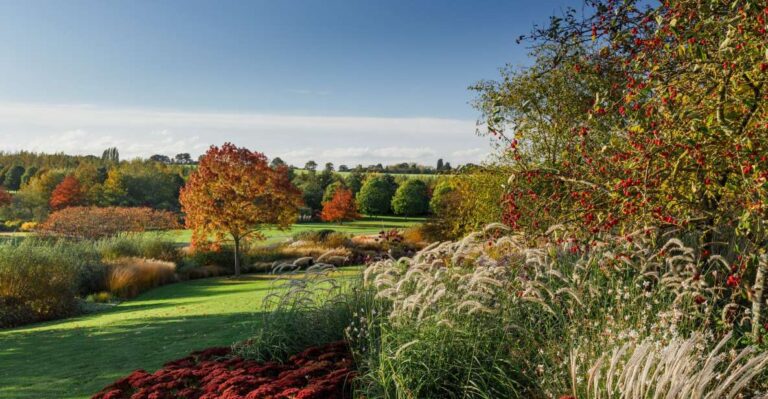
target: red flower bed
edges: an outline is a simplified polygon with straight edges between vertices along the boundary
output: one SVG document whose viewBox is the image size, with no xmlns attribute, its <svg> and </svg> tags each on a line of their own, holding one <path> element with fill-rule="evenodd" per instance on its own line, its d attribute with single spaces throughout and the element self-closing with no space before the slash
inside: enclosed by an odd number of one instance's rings
<svg viewBox="0 0 768 399">
<path fill-rule="evenodd" d="M 230 356 L 230 348 L 213 348 L 193 353 L 187 357 L 165 364 L 163 368 L 151 374 L 143 370 L 138 370 L 110 385 L 91 398 L 96 399 L 169 399 L 173 398 L 196 399 L 303 399 L 346 398 L 351 396 L 349 382 L 355 375 L 350 353 L 344 341 L 311 348 L 291 357 L 287 363 L 270 362 L 261 363 Z"/>
</svg>

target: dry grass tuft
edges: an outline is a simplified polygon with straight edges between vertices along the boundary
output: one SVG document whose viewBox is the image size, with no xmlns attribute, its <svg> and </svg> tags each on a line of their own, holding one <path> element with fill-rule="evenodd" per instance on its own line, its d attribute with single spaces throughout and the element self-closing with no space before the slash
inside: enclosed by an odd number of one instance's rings
<svg viewBox="0 0 768 399">
<path fill-rule="evenodd" d="M 130 257 L 118 259 L 109 263 L 106 280 L 107 289 L 112 293 L 123 298 L 132 298 L 150 289 L 176 281 L 175 271 L 176 267 L 174 263 L 149 259 Z"/>
<path fill-rule="evenodd" d="M 328 247 L 314 243 L 308 242 L 301 242 L 301 245 L 292 245 L 280 248 L 279 251 L 282 258 L 293 258 L 310 257 L 317 258 L 323 256 L 330 256 L 351 257 L 352 253 L 349 249 L 342 247 L 334 247 L 329 250 Z"/>
</svg>

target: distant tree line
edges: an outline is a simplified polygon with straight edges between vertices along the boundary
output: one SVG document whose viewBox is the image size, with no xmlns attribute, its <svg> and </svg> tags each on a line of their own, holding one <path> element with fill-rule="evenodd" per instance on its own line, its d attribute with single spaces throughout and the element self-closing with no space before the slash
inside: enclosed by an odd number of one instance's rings
<svg viewBox="0 0 768 399">
<path fill-rule="evenodd" d="M 179 193 L 189 176 L 197 167 L 186 167 L 198 163 L 186 152 L 172 157 L 157 154 L 147 159 L 121 160 L 119 150 L 113 147 L 104 150 L 101 156 L 76 156 L 59 153 L 47 154 L 22 151 L 14 153 L 0 152 L 0 223 L 11 221 L 25 221 L 42 222 L 53 212 L 71 207 L 143 207 L 180 213 Z M 418 216 L 430 213 L 429 202 L 438 179 L 430 177 L 403 176 L 407 174 L 453 174 L 457 172 L 448 162 L 438 161 L 435 168 L 409 163 L 385 166 L 377 165 L 366 167 L 359 165 L 352 169 L 342 165 L 337 172 L 333 163 L 325 163 L 321 169 L 315 161 L 308 161 L 302 170 L 288 165 L 279 157 L 268 162 L 271 169 L 286 168 L 290 182 L 300 190 L 303 205 L 300 220 L 322 219 L 332 221 L 352 220 L 361 214 Z"/>
<path fill-rule="evenodd" d="M 141 207 L 178 212 L 180 208 L 178 198 L 180 189 L 184 186 L 187 169 L 174 164 L 165 164 L 148 160 L 137 159 L 130 161 L 121 161 L 116 147 L 104 151 L 101 157 L 93 156 L 76 156 L 61 154 L 42 154 L 29 152 L 9 153 L 0 153 L 0 190 L 13 192 L 11 199 L 0 206 L 0 220 L 43 221 L 53 211 L 74 206 L 96 206 Z"/>
<path fill-rule="evenodd" d="M 344 164 L 338 166 L 338 172 L 348 173 L 356 170 L 363 173 L 378 173 L 401 174 L 437 174 L 441 173 L 448 174 L 452 173 L 463 167 L 472 166 L 472 164 L 468 164 L 458 167 L 453 167 L 450 162 L 445 162 L 442 158 L 437 160 L 436 165 L 432 166 L 423 165 L 411 162 L 404 162 L 386 166 L 380 163 L 366 166 L 359 164 L 354 167 L 350 167 Z M 318 165 L 314 160 L 310 160 L 305 164 L 303 169 L 309 171 L 317 171 Z M 281 165 L 287 165 L 281 158 L 277 157 L 272 160 L 272 166 Z M 298 168 L 294 166 L 289 166 L 292 168 Z"/>
<path fill-rule="evenodd" d="M 158 154 L 153 155 L 148 159 L 151 161 L 157 162 L 165 164 L 190 165 L 195 165 L 199 162 L 193 159 L 189 153 L 179 153 L 172 157 L 166 155 Z"/>
</svg>

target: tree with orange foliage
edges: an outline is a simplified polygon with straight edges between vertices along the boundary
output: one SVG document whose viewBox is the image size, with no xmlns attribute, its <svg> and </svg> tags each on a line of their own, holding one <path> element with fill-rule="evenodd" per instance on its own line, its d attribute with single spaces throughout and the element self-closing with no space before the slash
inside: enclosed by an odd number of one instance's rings
<svg viewBox="0 0 768 399">
<path fill-rule="evenodd" d="M 199 166 L 192 174 L 180 194 L 180 202 L 186 217 L 185 222 L 187 227 L 193 230 L 193 245 L 205 242 L 212 236 L 216 244 L 228 237 L 233 242 L 235 251 L 235 275 L 240 275 L 240 259 L 239 254 L 242 244 L 247 240 L 262 240 L 266 238 L 261 229 L 270 224 L 284 230 L 296 220 L 301 202 L 301 192 L 290 182 L 286 166 L 271 169 L 264 154 L 237 147 L 230 143 L 226 143 L 221 147 L 211 146 L 199 162 Z"/>
<path fill-rule="evenodd" d="M 55 210 L 59 210 L 68 207 L 81 205 L 84 197 L 82 188 L 78 179 L 71 175 L 68 175 L 56 186 L 51 195 L 49 202 L 50 207 Z"/>
<path fill-rule="evenodd" d="M 338 222 L 354 220 L 360 217 L 356 207 L 355 201 L 352 193 L 349 189 L 343 188 L 338 188 L 335 192 L 331 200 L 323 203 L 323 208 L 320 216 L 322 220 L 330 222 Z"/>
<path fill-rule="evenodd" d="M 9 205 L 13 202 L 12 201 L 13 198 L 11 194 L 7 192 L 4 188 L 0 186 L 0 207 Z"/>
</svg>

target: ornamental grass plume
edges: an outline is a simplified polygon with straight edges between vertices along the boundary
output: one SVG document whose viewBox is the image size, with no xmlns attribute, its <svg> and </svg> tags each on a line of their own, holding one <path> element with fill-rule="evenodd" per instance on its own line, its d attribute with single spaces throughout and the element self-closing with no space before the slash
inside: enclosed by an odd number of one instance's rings
<svg viewBox="0 0 768 399">
<path fill-rule="evenodd" d="M 581 397 L 592 399 L 611 398 L 636 399 L 655 398 L 718 399 L 731 399 L 739 396 L 754 378 L 764 371 L 768 363 L 768 352 L 759 352 L 755 347 L 747 347 L 729 354 L 722 351 L 732 339 L 732 334 L 728 333 L 712 350 L 706 351 L 706 340 L 698 333 L 687 339 L 675 339 L 665 345 L 659 342 L 649 341 L 638 343 L 627 343 L 600 358 L 589 370 L 585 388 L 587 393 Z M 573 369 L 574 374 L 579 372 Z"/>
<path fill-rule="evenodd" d="M 171 262 L 131 257 L 116 259 L 108 263 L 106 282 L 107 290 L 112 293 L 123 298 L 131 298 L 151 289 L 166 284 L 176 281 L 176 265 Z"/>
<path fill-rule="evenodd" d="M 270 291 L 262 301 L 262 313 L 256 329 L 250 338 L 233 346 L 234 352 L 241 357 L 260 361 L 285 360 L 291 354 L 310 346 L 323 344 L 344 339 L 344 330 L 352 319 L 354 310 L 360 307 L 354 302 L 355 296 L 350 294 L 351 285 L 338 275 L 336 267 L 329 264 L 317 263 L 305 269 L 296 263 L 277 264 L 272 272 L 275 276 L 271 283 Z"/>
<path fill-rule="evenodd" d="M 603 235 L 585 245 L 561 239 L 557 228 L 550 229 L 548 236 L 533 243 L 513 235 L 502 225 L 491 225 L 456 242 L 434 243 L 411 257 L 374 262 L 364 271 L 364 286 L 373 291 L 381 313 L 373 338 L 363 344 L 370 350 L 357 361 L 367 370 L 359 379 L 368 395 L 431 397 L 447 391 L 458 397 L 557 397 L 567 392 L 580 399 L 589 392 L 604 398 L 619 397 L 631 381 L 627 361 L 640 358 L 651 377 L 658 369 L 658 384 L 675 380 L 674 387 L 659 385 L 650 397 L 688 398 L 685 388 L 690 381 L 712 382 L 699 392 L 701 399 L 740 394 L 748 395 L 764 389 L 766 352 L 745 346 L 743 334 L 751 323 L 749 302 L 739 288 L 727 288 L 726 277 L 737 266 L 723 256 L 711 255 L 688 243 L 689 239 L 669 238 L 647 228 L 621 236 Z M 683 370 L 664 371 L 666 357 L 686 359 Z M 722 381 L 697 371 L 698 364 L 707 364 L 721 375 Z M 728 359 L 721 355 L 726 347 L 738 354 Z M 584 371 L 592 368 L 599 363 L 588 382 Z M 764 367 L 752 373 L 752 367 Z"/>
</svg>

